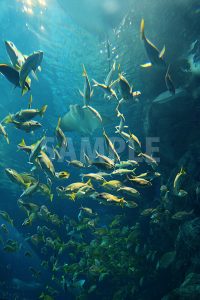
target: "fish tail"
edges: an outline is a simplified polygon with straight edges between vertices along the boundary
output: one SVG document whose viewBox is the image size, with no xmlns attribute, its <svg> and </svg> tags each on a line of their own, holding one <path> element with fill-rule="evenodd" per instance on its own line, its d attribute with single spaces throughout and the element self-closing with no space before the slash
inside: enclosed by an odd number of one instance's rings
<svg viewBox="0 0 200 300">
<path fill-rule="evenodd" d="M 181 171 L 181 174 L 185 175 L 186 173 L 186 172 L 182 166 L 180 173 Z"/>
<path fill-rule="evenodd" d="M 25 140 L 23 138 L 21 142 L 21 143 L 18 144 L 19 147 L 22 147 L 26 146 Z"/>
<path fill-rule="evenodd" d="M 145 27 L 145 23 L 143 18 L 142 17 L 140 28 L 141 39 L 144 40 L 146 38 L 145 35 L 144 29 Z"/>
<path fill-rule="evenodd" d="M 76 193 L 73 193 L 69 195 L 70 200 L 75 201 L 76 197 Z"/>
<path fill-rule="evenodd" d="M 99 86 L 99 83 L 95 80 L 93 78 L 94 85 L 95 87 Z"/>
<path fill-rule="evenodd" d="M 46 105 L 44 105 L 41 109 L 39 114 L 40 114 L 41 117 L 43 117 L 43 116 L 46 111 L 48 106 Z"/>
<path fill-rule="evenodd" d="M 84 94 L 79 88 L 79 92 L 80 94 L 84 99 Z"/>
<path fill-rule="evenodd" d="M 8 136 L 7 134 L 5 137 L 5 138 L 8 144 L 10 143 Z"/>
<path fill-rule="evenodd" d="M 10 113 L 7 117 L 4 117 L 6 118 L 2 121 L 6 124 L 13 123 L 14 122 L 13 117 Z"/>
<path fill-rule="evenodd" d="M 87 74 L 84 64 L 83 65 L 83 71 L 82 76 L 85 77 L 87 76 Z"/>
<path fill-rule="evenodd" d="M 86 183 L 88 186 L 93 187 L 91 180 L 90 178 Z"/>
</svg>

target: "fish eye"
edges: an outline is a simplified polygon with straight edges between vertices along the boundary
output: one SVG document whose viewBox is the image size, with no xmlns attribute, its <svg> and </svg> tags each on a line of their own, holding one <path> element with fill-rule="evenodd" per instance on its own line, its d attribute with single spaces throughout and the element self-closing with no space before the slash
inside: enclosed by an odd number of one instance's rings
<svg viewBox="0 0 200 300">
<path fill-rule="evenodd" d="M 60 185 L 57 189 L 61 191 L 65 190 L 63 189 L 65 188 L 61 186 Z"/>
</svg>

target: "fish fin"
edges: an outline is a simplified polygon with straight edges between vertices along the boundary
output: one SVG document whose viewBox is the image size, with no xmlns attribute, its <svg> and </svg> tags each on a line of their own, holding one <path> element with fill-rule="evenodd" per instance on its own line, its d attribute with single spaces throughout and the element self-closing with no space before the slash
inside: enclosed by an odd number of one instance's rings
<svg viewBox="0 0 200 300">
<path fill-rule="evenodd" d="M 165 46 L 164 46 L 159 55 L 159 58 L 163 58 L 166 50 Z"/>
<path fill-rule="evenodd" d="M 94 90 L 92 90 L 90 94 L 91 99 L 94 94 Z"/>
<path fill-rule="evenodd" d="M 70 200 L 75 201 L 76 197 L 76 193 L 73 193 L 69 195 Z"/>
<path fill-rule="evenodd" d="M 33 71 L 32 69 L 31 73 L 33 77 L 37 82 L 38 80 L 38 78 L 36 74 L 36 71 Z"/>
<path fill-rule="evenodd" d="M 143 41 L 145 38 L 145 31 L 144 33 L 145 23 L 143 18 L 142 18 L 140 26 L 140 30 L 141 38 Z"/>
<path fill-rule="evenodd" d="M 37 68 L 40 73 L 42 71 L 42 67 L 41 66 L 37 66 L 39 67 Z"/>
<path fill-rule="evenodd" d="M 10 142 L 8 136 L 6 134 L 5 138 L 8 145 Z"/>
<path fill-rule="evenodd" d="M 46 105 L 44 105 L 41 109 L 39 114 L 42 118 L 43 116 L 46 111 L 48 106 Z"/>
<path fill-rule="evenodd" d="M 80 90 L 79 91 L 80 95 L 84 98 L 85 97 L 83 92 Z"/>
<path fill-rule="evenodd" d="M 22 90 L 21 95 L 23 96 L 28 92 L 28 88 L 24 85 L 20 85 L 22 86 Z"/>
<path fill-rule="evenodd" d="M 112 87 L 119 82 L 119 79 L 117 79 L 111 83 L 109 87 L 111 88 Z"/>
<path fill-rule="evenodd" d="M 152 63 L 150 62 L 146 63 L 141 65 L 142 68 L 147 68 L 152 67 Z"/>
<path fill-rule="evenodd" d="M 50 194 L 50 200 L 52 203 L 54 195 L 54 194 Z"/>
</svg>

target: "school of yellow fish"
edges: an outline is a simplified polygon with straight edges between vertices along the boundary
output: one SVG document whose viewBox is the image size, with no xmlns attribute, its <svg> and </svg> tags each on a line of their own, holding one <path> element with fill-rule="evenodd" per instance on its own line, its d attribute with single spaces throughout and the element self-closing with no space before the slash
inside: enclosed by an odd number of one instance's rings
<svg viewBox="0 0 200 300">
<path fill-rule="evenodd" d="M 56 142 L 53 146 L 54 158 L 49 156 L 46 145 L 46 133 L 42 133 L 40 140 L 35 140 L 32 134 L 33 144 L 27 145 L 24 139 L 17 145 L 18 149 L 26 154 L 23 158 L 32 168 L 26 173 L 8 167 L 4 170 L 10 181 L 18 186 L 21 192 L 16 200 L 19 207 L 25 213 L 25 219 L 21 222 L 22 226 L 30 226 L 36 232 L 28 238 L 31 244 L 39 249 L 44 258 L 40 267 L 51 271 L 52 288 L 48 285 L 39 298 L 48 300 L 55 299 L 59 294 L 59 289 L 75 291 L 76 299 L 86 299 L 95 293 L 102 295 L 102 299 L 126 299 L 127 295 L 136 295 L 143 284 L 144 278 L 141 274 L 141 260 L 144 259 L 142 270 L 143 274 L 147 271 L 145 261 L 158 262 L 156 249 L 147 250 L 147 245 L 141 246 L 141 232 L 140 219 L 146 217 L 153 224 L 161 224 L 165 218 L 170 218 L 176 222 L 183 220 L 194 213 L 191 211 L 171 211 L 168 207 L 170 195 L 183 199 L 189 195 L 183 188 L 183 183 L 186 173 L 183 168 L 175 175 L 173 187 L 161 186 L 159 203 L 150 207 L 145 201 L 148 190 L 161 175 L 158 171 L 159 166 L 155 159 L 142 151 L 143 147 L 138 137 L 131 132 L 124 116 L 120 110 L 124 103 L 137 105 L 141 92 L 134 91 L 122 71 L 114 81 L 113 75 L 117 68 L 115 61 L 104 83 L 99 83 L 94 79 L 94 88 L 103 90 L 105 97 L 116 102 L 116 117 L 119 121 L 119 126 L 116 126 L 116 134 L 125 140 L 127 144 L 135 153 L 136 160 L 122 160 L 108 134 L 104 128 L 102 116 L 92 105 L 93 89 L 85 67 L 83 65 L 84 90 L 80 92 L 84 102 L 83 110 L 90 112 L 92 116 L 102 124 L 102 136 L 105 141 L 108 155 L 97 152 L 95 161 L 84 152 L 84 161 L 73 160 L 62 163 L 62 170 L 55 170 L 54 163 L 62 159 L 62 151 L 68 149 L 68 139 L 62 127 L 62 117 L 55 126 L 55 136 Z M 47 105 L 41 105 L 41 108 L 33 108 L 33 99 L 31 91 L 31 77 L 36 78 L 41 70 L 43 51 L 37 51 L 28 56 L 22 54 L 12 42 L 5 41 L 6 49 L 12 65 L 0 63 L 0 73 L 15 86 L 22 90 L 22 96 L 29 91 L 31 94 L 27 109 L 22 109 L 5 117 L 0 125 L 0 133 L 9 144 L 9 137 L 7 133 L 7 126 L 13 126 L 17 129 L 30 134 L 44 127 L 34 118 L 43 117 L 47 110 Z M 170 75 L 170 67 L 164 60 L 165 47 L 160 52 L 145 35 L 144 26 L 144 20 L 141 20 L 141 36 L 149 61 L 140 67 L 162 67 L 166 69 L 165 81 L 167 89 L 174 95 L 176 91 Z M 37 195 L 42 195 L 55 203 L 60 198 L 66 201 L 66 207 L 71 202 L 77 208 L 78 214 L 77 220 L 67 217 L 60 217 L 56 214 L 52 213 L 46 205 L 37 202 Z M 94 207 L 110 206 L 113 210 L 107 226 L 103 226 L 101 220 L 101 214 L 95 211 Z M 17 241 L 7 240 L 2 239 L 4 252 L 12 253 L 20 250 L 20 246 Z M 9 236 L 9 232 L 6 222 L 14 226 L 14 222 L 7 212 L 0 211 L 1 218 L 5 220 L 5 224 L 1 224 L 1 231 L 3 235 Z M 81 180 L 68 183 L 74 168 L 79 169 Z M 102 289 L 103 282 L 113 282 L 107 296 Z M 39 280 L 40 271 L 30 266 L 29 270 L 35 279 Z M 125 214 L 133 214 L 135 221 L 133 226 L 129 226 Z M 91 201 L 91 206 L 85 206 L 86 199 Z M 139 172 L 141 166 L 146 169 L 143 173 Z M 28 258 L 32 253 L 25 253 Z M 118 85 L 120 93 L 115 90 Z M 59 231 L 66 233 L 60 236 Z M 124 282 L 119 281 L 125 276 Z M 39 223 L 44 225 L 35 226 Z"/>
</svg>

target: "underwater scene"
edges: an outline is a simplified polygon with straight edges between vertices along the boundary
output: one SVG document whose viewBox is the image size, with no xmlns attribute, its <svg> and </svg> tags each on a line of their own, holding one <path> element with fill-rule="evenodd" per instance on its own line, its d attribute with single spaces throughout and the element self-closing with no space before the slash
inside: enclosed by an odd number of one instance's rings
<svg viewBox="0 0 200 300">
<path fill-rule="evenodd" d="M 44 0 L 0 0 L 0 91 L 1 95 L 0 114 L 0 300 L 200 300 L 200 2 L 196 0 Z"/>
</svg>

